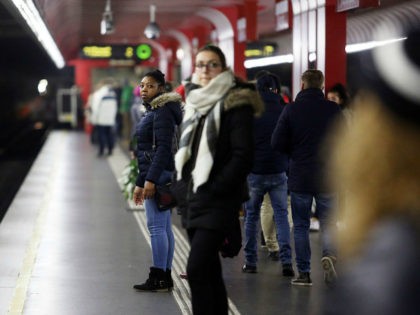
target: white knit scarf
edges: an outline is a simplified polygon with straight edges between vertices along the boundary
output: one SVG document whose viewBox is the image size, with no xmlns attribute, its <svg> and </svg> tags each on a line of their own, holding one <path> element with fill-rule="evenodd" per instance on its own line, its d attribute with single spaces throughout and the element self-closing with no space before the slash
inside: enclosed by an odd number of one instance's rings
<svg viewBox="0 0 420 315">
<path fill-rule="evenodd" d="M 186 162 L 190 159 L 192 152 L 192 144 L 199 121 L 202 116 L 206 116 L 198 148 L 197 156 L 194 168 L 191 173 L 193 182 L 193 191 L 196 192 L 198 187 L 207 182 L 213 163 L 216 142 L 218 138 L 220 128 L 221 114 L 223 110 L 223 98 L 234 84 L 234 76 L 230 69 L 221 73 L 210 81 L 209 84 L 204 87 L 193 90 L 189 93 L 186 99 L 185 111 L 182 126 L 182 132 L 178 150 L 175 156 L 175 164 L 177 172 L 177 179 L 180 180 L 182 176 L 182 170 Z"/>
</svg>

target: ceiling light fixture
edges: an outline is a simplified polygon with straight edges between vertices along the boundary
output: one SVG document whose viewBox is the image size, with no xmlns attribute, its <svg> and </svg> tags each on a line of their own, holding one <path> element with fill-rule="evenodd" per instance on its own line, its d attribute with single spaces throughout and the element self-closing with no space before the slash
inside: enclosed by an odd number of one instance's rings
<svg viewBox="0 0 420 315">
<path fill-rule="evenodd" d="M 115 30 L 114 26 L 113 15 L 111 9 L 111 0 L 107 0 L 106 3 L 105 10 L 102 16 L 102 18 L 100 26 L 100 31 L 101 35 L 105 35 L 112 34 Z"/>
<path fill-rule="evenodd" d="M 156 6 L 154 5 L 150 5 L 150 21 L 148 25 L 146 27 L 144 31 L 144 35 L 149 39 L 155 39 L 159 38 L 160 34 L 160 28 L 156 22 L 155 23 L 155 18 Z"/>
<path fill-rule="evenodd" d="M 406 36 L 402 38 L 391 39 L 379 41 L 375 41 L 360 43 L 346 45 L 345 50 L 348 54 L 372 49 L 378 47 L 390 44 L 404 40 L 406 40 Z"/>
<path fill-rule="evenodd" d="M 63 57 L 61 53 L 49 31 L 38 11 L 32 1 L 15 0 L 11 0 L 12 2 L 18 10 L 23 19 L 24 19 L 38 40 L 55 64 L 59 70 L 65 66 L 65 62 Z"/>
</svg>

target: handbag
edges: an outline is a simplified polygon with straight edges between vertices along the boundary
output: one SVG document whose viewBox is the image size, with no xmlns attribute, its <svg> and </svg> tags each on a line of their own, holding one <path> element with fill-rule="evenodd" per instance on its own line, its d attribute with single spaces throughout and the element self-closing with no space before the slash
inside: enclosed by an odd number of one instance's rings
<svg viewBox="0 0 420 315">
<path fill-rule="evenodd" d="M 173 195 L 171 191 L 171 187 L 172 183 L 170 181 L 169 183 L 162 185 L 156 185 L 155 198 L 157 205 L 159 211 L 164 211 L 169 210 L 174 207 L 176 206 L 176 200 Z"/>
<path fill-rule="evenodd" d="M 224 240 L 219 249 L 220 253 L 223 258 L 232 258 L 238 255 L 242 246 L 242 235 L 240 222 L 239 217 L 235 218 L 231 227 L 226 231 Z"/>
</svg>

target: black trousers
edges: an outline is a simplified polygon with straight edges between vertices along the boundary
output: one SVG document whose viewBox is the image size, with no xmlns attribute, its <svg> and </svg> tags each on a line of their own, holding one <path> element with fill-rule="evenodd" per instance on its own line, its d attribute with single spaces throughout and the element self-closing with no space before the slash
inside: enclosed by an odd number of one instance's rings
<svg viewBox="0 0 420 315">
<path fill-rule="evenodd" d="M 222 230 L 197 229 L 188 229 L 188 235 L 190 240 L 191 248 L 187 265 L 187 270 L 188 280 L 191 292 L 192 300 L 193 315 L 228 315 L 228 309 L 227 294 L 223 278 L 219 250 L 221 244 L 224 238 L 224 234 Z"/>
<path fill-rule="evenodd" d="M 99 125 L 94 128 L 97 128 L 99 144 L 99 154 L 103 154 L 104 152 L 105 146 L 108 150 L 108 153 L 112 153 L 113 148 L 114 146 L 114 142 L 113 127 L 111 126 L 101 126 Z"/>
</svg>

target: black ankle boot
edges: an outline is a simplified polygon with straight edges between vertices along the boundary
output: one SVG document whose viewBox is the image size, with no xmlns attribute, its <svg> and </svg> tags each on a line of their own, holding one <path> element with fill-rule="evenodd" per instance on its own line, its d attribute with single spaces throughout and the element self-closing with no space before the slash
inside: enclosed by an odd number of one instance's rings
<svg viewBox="0 0 420 315">
<path fill-rule="evenodd" d="M 174 286 L 173 280 L 171 276 L 171 269 L 166 269 L 166 279 L 169 291 L 170 290 L 172 290 Z"/>
<path fill-rule="evenodd" d="M 146 282 L 142 284 L 134 285 L 133 288 L 139 291 L 160 292 L 168 292 L 169 290 L 168 283 L 166 279 L 166 272 L 162 269 L 151 267 L 150 270 L 149 277 L 146 281 Z"/>
</svg>

